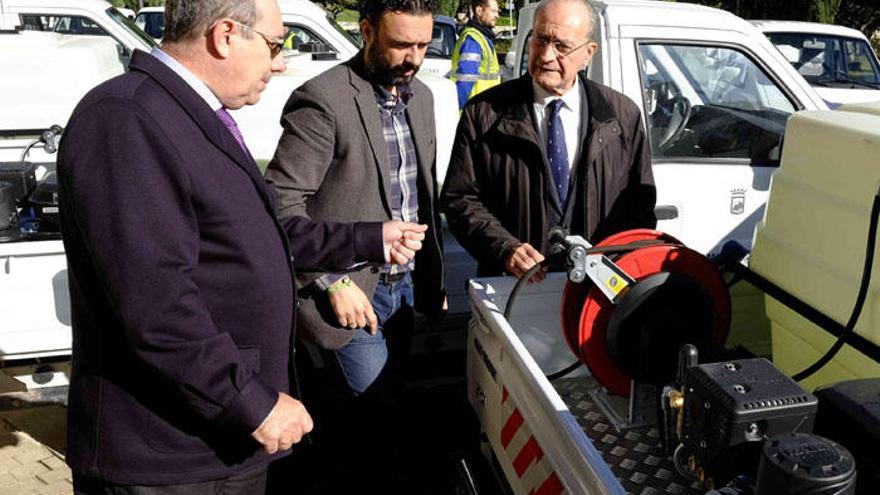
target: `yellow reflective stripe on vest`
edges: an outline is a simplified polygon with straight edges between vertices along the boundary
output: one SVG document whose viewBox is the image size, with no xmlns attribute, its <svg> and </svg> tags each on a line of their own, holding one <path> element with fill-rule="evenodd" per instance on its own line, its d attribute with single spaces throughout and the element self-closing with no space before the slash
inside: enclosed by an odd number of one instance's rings
<svg viewBox="0 0 880 495">
<path fill-rule="evenodd" d="M 477 28 L 467 27 L 461 33 L 455 47 L 453 55 L 452 66 L 458 70 L 459 61 L 474 61 L 481 60 L 477 75 L 471 74 L 462 74 L 455 72 L 450 76 L 451 81 L 475 82 L 474 86 L 468 96 L 468 100 L 483 91 L 501 83 L 500 68 L 496 54 L 486 38 Z M 461 54 L 459 49 L 467 36 L 473 38 L 480 46 L 482 56 L 469 53 Z"/>
</svg>

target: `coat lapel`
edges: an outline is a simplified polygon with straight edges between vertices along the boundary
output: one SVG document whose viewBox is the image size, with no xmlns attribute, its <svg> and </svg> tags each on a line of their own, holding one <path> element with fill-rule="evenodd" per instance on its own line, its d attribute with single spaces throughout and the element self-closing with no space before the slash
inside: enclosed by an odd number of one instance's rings
<svg viewBox="0 0 880 495">
<path fill-rule="evenodd" d="M 423 181 L 423 185 L 426 189 L 427 197 L 435 198 L 434 186 L 435 182 L 433 172 L 436 155 L 436 138 L 435 127 L 432 122 L 433 116 L 433 110 L 427 103 L 428 96 L 425 91 L 415 90 L 415 83 L 413 83 L 413 97 L 407 106 L 406 113 L 411 135 L 416 152 L 419 175 Z"/>
<path fill-rule="evenodd" d="M 380 184 L 382 201 L 388 215 L 391 216 L 389 157 L 382 126 L 375 124 L 381 121 L 374 91 L 372 86 L 365 77 L 363 65 L 363 53 L 359 52 L 352 60 L 349 65 L 350 75 L 350 83 L 355 89 L 355 100 L 362 126 L 367 137 L 378 173 L 381 178 Z"/>
<path fill-rule="evenodd" d="M 244 151 L 226 127 L 201 97 L 181 78 L 172 70 L 153 56 L 136 50 L 130 62 L 129 69 L 143 72 L 158 82 L 182 107 L 202 130 L 208 140 L 225 154 L 249 176 L 268 210 L 274 215 L 275 206 L 268 191 L 267 184 L 252 157 Z"/>
<path fill-rule="evenodd" d="M 519 102 L 506 108 L 498 123 L 498 130 L 511 137 L 524 140 L 536 147 L 541 159 L 541 171 L 544 175 L 546 188 L 545 193 L 550 200 L 551 205 L 559 216 L 563 216 L 563 209 L 553 182 L 553 178 L 547 158 L 546 147 L 539 135 L 536 128 L 531 107 L 535 101 L 532 86 L 532 80 L 530 76 L 526 75 L 517 79 L 518 86 L 511 100 Z"/>
</svg>

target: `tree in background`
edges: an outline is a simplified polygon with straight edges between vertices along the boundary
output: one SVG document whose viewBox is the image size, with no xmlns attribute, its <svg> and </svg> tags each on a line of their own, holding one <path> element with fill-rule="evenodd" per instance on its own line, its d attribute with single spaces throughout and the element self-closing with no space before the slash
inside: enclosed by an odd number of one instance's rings
<svg viewBox="0 0 880 495">
<path fill-rule="evenodd" d="M 684 0 L 690 3 L 696 3 L 714 7 L 729 11 L 745 19 L 792 20 L 818 22 L 841 25 L 858 29 L 870 38 L 874 32 L 880 28 L 880 6 L 876 0 Z"/>
<path fill-rule="evenodd" d="M 358 11 L 359 0 L 311 0 L 315 3 L 322 7 L 326 11 L 328 12 L 335 18 L 342 12 L 346 10 L 351 10 Z"/>
<path fill-rule="evenodd" d="M 110 0 L 111 4 L 117 7 L 123 7 L 131 9 L 136 12 L 142 8 L 148 6 L 164 6 L 166 0 Z"/>
</svg>

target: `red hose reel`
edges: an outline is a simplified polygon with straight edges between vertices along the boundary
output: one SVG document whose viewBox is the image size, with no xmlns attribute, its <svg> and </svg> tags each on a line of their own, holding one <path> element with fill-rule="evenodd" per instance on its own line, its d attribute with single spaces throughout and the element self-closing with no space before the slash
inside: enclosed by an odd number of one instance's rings
<svg viewBox="0 0 880 495">
<path fill-rule="evenodd" d="M 617 305 L 613 304 L 591 280 L 580 283 L 567 282 L 564 290 L 561 307 L 562 329 L 569 346 L 575 355 L 588 366 L 595 379 L 611 393 L 622 396 L 629 396 L 631 379 L 645 383 L 665 384 L 674 377 L 679 347 L 686 342 L 701 347 L 723 345 L 729 332 L 731 307 L 727 287 L 716 267 L 704 256 L 686 247 L 674 237 L 655 230 L 637 229 L 623 232 L 605 239 L 594 247 L 620 246 L 639 241 L 660 241 L 653 244 L 606 256 L 635 281 Z"/>
</svg>

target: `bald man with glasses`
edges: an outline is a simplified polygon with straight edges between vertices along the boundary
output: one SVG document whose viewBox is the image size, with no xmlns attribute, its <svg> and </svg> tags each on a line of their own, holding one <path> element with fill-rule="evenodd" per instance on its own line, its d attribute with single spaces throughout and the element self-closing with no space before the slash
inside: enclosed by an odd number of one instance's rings
<svg viewBox="0 0 880 495">
<path fill-rule="evenodd" d="M 277 0 L 167 0 L 165 13 L 166 29 L 162 47 L 150 53 L 136 51 L 127 72 L 92 89 L 73 112 L 60 146 L 58 167 L 63 239 L 68 262 L 73 346 L 69 396 L 66 461 L 72 469 L 74 494 L 201 495 L 255 495 L 265 492 L 268 463 L 285 455 L 313 428 L 312 418 L 296 391 L 292 351 L 297 304 L 293 269 L 342 270 L 368 263 L 384 267 L 388 263 L 407 265 L 420 247 L 427 226 L 400 221 L 337 223 L 298 217 L 278 219 L 276 193 L 258 169 L 229 110 L 256 103 L 272 76 L 285 70 L 286 62 L 280 55 L 285 30 Z"/>
<path fill-rule="evenodd" d="M 478 276 L 510 274 L 518 277 L 543 260 L 548 248 L 547 235 L 552 226 L 560 226 L 595 243 L 613 233 L 633 228 L 656 226 L 654 211 L 656 193 L 651 167 L 650 150 L 637 106 L 624 95 L 586 78 L 585 70 L 598 49 L 595 33 L 599 27 L 593 9 L 583 0 L 544 0 L 537 9 L 529 49 L 529 73 L 478 95 L 464 109 L 454 142 L 452 155 L 440 200 L 451 231 L 478 263 Z M 545 274 L 539 271 L 531 281 L 540 281 Z"/>
</svg>

